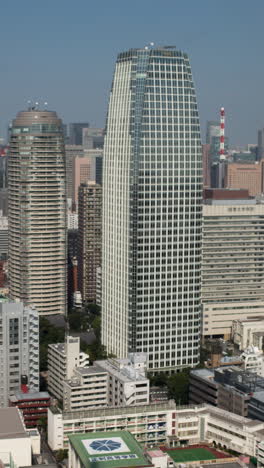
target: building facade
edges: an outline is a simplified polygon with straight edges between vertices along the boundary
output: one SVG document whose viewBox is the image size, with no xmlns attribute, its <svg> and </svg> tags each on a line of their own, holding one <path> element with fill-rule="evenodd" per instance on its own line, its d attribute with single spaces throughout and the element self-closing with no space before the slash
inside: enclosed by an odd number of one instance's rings
<svg viewBox="0 0 264 468">
<path fill-rule="evenodd" d="M 38 427 L 40 419 L 47 419 L 47 410 L 50 405 L 50 395 L 46 392 L 31 392 L 29 393 L 17 392 L 9 398 L 9 406 L 19 408 L 23 416 L 23 418 L 26 428 Z"/>
<path fill-rule="evenodd" d="M 39 322 L 38 313 L 34 308 L 24 307 L 22 303 L 17 302 L 1 301 L 0 304 L 0 406 L 4 407 L 8 406 L 9 398 L 13 394 L 20 389 L 29 390 L 35 392 L 39 391 Z"/>
<path fill-rule="evenodd" d="M 100 185 L 90 182 L 85 184 L 81 184 L 79 188 L 78 219 L 79 230 L 78 233 L 78 281 L 79 289 L 82 295 L 83 302 L 96 302 L 96 269 L 101 266 L 102 236 L 102 189 Z"/>
<path fill-rule="evenodd" d="M 264 313 L 264 272 L 263 268 L 264 262 L 264 240 L 263 236 L 264 224 L 264 205 L 251 199 L 233 199 L 232 191 L 224 190 L 222 199 L 207 199 L 203 207 L 203 246 L 202 269 L 202 291 L 203 317 L 202 336 L 223 336 L 227 338 L 231 336 L 232 324 L 233 320 L 242 319 L 248 319 L 254 317 L 262 317 Z"/>
<path fill-rule="evenodd" d="M 72 202 L 73 196 L 73 169 L 75 157 L 83 157 L 83 146 L 81 145 L 66 145 L 65 147 L 66 169 L 66 190 L 67 200 L 71 200 Z"/>
<path fill-rule="evenodd" d="M 87 128 L 89 127 L 89 123 L 70 123 L 69 126 L 69 144 L 72 145 L 82 145 L 83 143 L 83 129 Z"/>
<path fill-rule="evenodd" d="M 48 411 L 48 443 L 52 450 L 67 449 L 69 445 L 69 435 L 74 434 L 84 434 L 89 432 L 126 430 L 133 434 L 138 442 L 145 447 L 177 444 L 188 445 L 204 442 L 219 444 L 220 447 L 236 451 L 241 454 L 256 456 L 259 442 L 264 441 L 264 422 L 249 419 L 206 404 L 193 406 L 177 407 L 173 401 L 153 404 L 140 407 L 116 408 L 105 408 L 83 411 L 64 412 L 53 406 Z"/>
<path fill-rule="evenodd" d="M 172 48 L 160 48 L 154 49 L 133 49 L 118 55 L 109 103 L 107 126 L 104 149 L 103 198 L 102 285 L 102 340 L 108 352 L 124 358 L 130 352 L 147 352 L 149 360 L 148 364 L 151 371 L 173 370 L 195 365 L 199 359 L 200 296 L 202 164 L 199 121 L 195 94 L 189 61 L 187 55 Z"/>
<path fill-rule="evenodd" d="M 226 176 L 225 187 L 233 189 L 248 189 L 250 196 L 255 196 L 260 195 L 263 191 L 263 161 L 257 163 L 251 162 L 253 163 L 228 163 L 226 166 Z"/>
<path fill-rule="evenodd" d="M 80 352 L 80 337 L 72 337 L 67 335 L 65 338 L 65 343 L 50 344 L 48 347 L 48 373 L 49 377 L 48 382 L 48 388 L 50 393 L 59 399 L 63 399 L 63 381 L 69 379 L 73 376 L 75 367 L 87 367 L 89 364 L 88 355 L 84 353 Z"/>
<path fill-rule="evenodd" d="M 66 205 L 65 163 L 64 143 L 62 129 L 62 123 L 55 112 L 32 109 L 20 112 L 12 123 L 8 164 L 9 200 L 8 207 L 9 229 L 9 274 L 10 298 L 22 300 L 26 305 L 34 306 L 41 315 L 62 314 L 66 313 L 67 297 Z"/>
<path fill-rule="evenodd" d="M 95 181 L 96 174 L 95 173 L 95 159 L 89 156 L 85 156 L 81 157 L 80 156 L 76 156 L 73 163 L 73 188 L 72 199 L 76 207 L 78 206 L 78 194 L 79 188 L 82 183 L 86 183 L 89 181 Z"/>
</svg>

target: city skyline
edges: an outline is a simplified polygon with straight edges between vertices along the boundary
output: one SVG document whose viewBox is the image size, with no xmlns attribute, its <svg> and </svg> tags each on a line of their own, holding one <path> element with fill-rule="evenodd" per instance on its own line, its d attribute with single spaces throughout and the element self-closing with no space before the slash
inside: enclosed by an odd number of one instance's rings
<svg viewBox="0 0 264 468">
<path fill-rule="evenodd" d="M 25 108 L 27 100 L 48 102 L 48 108 L 57 110 L 65 123 L 89 121 L 92 126 L 104 127 L 110 86 L 113 73 L 113 64 L 117 53 L 135 47 L 143 47 L 152 41 L 157 45 L 174 45 L 186 52 L 192 61 L 202 127 L 202 134 L 204 142 L 206 120 L 218 119 L 219 108 L 224 105 L 227 115 L 227 134 L 232 145 L 257 142 L 257 130 L 264 126 L 264 114 L 259 96 L 262 88 L 263 64 L 256 58 L 261 56 L 261 20 L 264 10 L 263 2 L 255 0 L 253 7 L 245 0 L 235 0 L 216 9 L 216 3 L 206 0 L 202 2 L 191 1 L 187 4 L 167 0 L 163 5 L 156 1 L 147 0 L 142 4 L 137 0 L 130 5 L 118 0 L 111 3 L 111 7 L 104 1 L 98 6 L 79 0 L 73 9 L 71 2 L 65 1 L 62 9 L 59 1 L 56 5 L 49 1 L 42 5 L 29 0 L 25 5 L 17 1 L 9 5 L 5 3 L 1 11 L 3 20 L 0 35 L 1 43 L 5 53 L 2 62 L 0 100 L 1 104 L 0 127 L 0 136 L 5 136 L 7 124 L 20 108 Z"/>
</svg>

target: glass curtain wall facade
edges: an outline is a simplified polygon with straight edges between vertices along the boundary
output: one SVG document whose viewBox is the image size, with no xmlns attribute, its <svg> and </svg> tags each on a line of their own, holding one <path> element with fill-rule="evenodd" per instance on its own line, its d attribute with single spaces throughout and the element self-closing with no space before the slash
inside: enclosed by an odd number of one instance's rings
<svg viewBox="0 0 264 468">
<path fill-rule="evenodd" d="M 102 340 L 108 352 L 122 358 L 132 351 L 148 353 L 149 369 L 157 372 L 165 370 L 169 371 L 195 365 L 199 360 L 201 255 L 202 165 L 200 131 L 196 99 L 189 61 L 187 55 L 173 48 L 133 49 L 118 55 L 109 103 L 106 137 L 104 151 L 103 198 L 102 287 Z"/>
<path fill-rule="evenodd" d="M 10 140 L 10 147 L 8 165 L 8 186 L 9 197 L 8 204 L 9 226 L 9 276 L 10 296 L 13 300 L 18 299 L 22 300 L 24 304 L 34 306 L 40 314 L 65 314 L 67 303 L 66 276 L 67 272 L 66 253 L 66 194 L 64 141 L 62 123 L 55 112 L 32 109 L 18 114 L 12 125 Z"/>
</svg>

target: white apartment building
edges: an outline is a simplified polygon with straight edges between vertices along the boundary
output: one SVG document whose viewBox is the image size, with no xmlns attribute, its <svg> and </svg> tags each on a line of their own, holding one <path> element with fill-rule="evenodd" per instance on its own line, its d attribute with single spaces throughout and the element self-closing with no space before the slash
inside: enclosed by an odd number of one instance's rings
<svg viewBox="0 0 264 468">
<path fill-rule="evenodd" d="M 87 367 L 89 364 L 89 357 L 87 354 L 80 352 L 80 338 L 66 335 L 65 343 L 50 344 L 48 347 L 48 384 L 49 392 L 59 399 L 63 399 L 63 384 L 64 380 L 69 380 L 73 376 L 75 367 Z"/>
<path fill-rule="evenodd" d="M 64 410 L 68 411 L 77 410 L 85 410 L 91 408 L 110 406 L 124 406 L 145 405 L 149 403 L 149 380 L 146 376 L 147 356 L 143 353 L 130 353 L 127 359 L 109 359 L 95 362 L 93 366 L 82 368 L 75 368 L 71 379 L 64 381 L 63 400 Z"/>
<path fill-rule="evenodd" d="M 202 268 L 202 293 L 203 313 L 202 336 L 224 336 L 227 340 L 231 335 L 233 320 L 263 317 L 264 311 L 264 205 L 250 199 L 240 200 L 225 200 L 212 200 L 203 206 L 203 245 Z"/>
<path fill-rule="evenodd" d="M 113 358 L 102 361 L 97 361 L 96 364 L 101 368 L 108 372 L 109 376 L 109 406 L 122 406 L 145 405 L 149 403 L 149 380 L 146 376 L 147 364 L 147 355 L 143 353 L 129 353 L 127 359 L 115 359 Z"/>
<path fill-rule="evenodd" d="M 232 335 L 231 337 L 234 343 L 238 345 L 240 350 L 243 350 L 250 346 L 256 347 L 260 349 L 264 348 L 263 347 L 264 327 L 264 317 L 260 317 L 254 318 L 244 320 L 240 319 L 234 320 L 232 324 Z"/>
<path fill-rule="evenodd" d="M 35 309 L 23 306 L 22 302 L 12 302 L 8 300 L 1 300 L 0 303 L 0 407 L 7 407 L 10 396 L 20 389 L 22 385 L 34 392 L 39 392 L 39 320 L 38 313 Z"/>
<path fill-rule="evenodd" d="M 95 365 L 90 367 L 78 368 L 73 369 L 73 377 L 69 380 L 65 380 L 63 384 L 63 406 L 65 411 L 80 410 L 85 410 L 91 408 L 109 406 L 109 393 L 108 389 L 109 385 L 108 380 L 108 372 Z"/>
<path fill-rule="evenodd" d="M 257 374 L 263 377 L 264 377 L 264 357 L 263 352 L 258 349 L 258 348 L 251 346 L 250 346 L 244 350 L 240 357 L 242 361 L 242 365 L 241 367 L 245 370 L 256 373 Z"/>
<path fill-rule="evenodd" d="M 179 442 L 185 445 L 206 442 L 219 444 L 224 448 L 231 449 L 243 454 L 256 456 L 259 443 L 264 441 L 264 423 L 256 420 L 251 420 L 205 404 L 194 406 L 177 407 L 173 400 L 165 403 L 159 403 L 136 407 L 118 408 L 105 408 L 83 411 L 63 412 L 54 406 L 48 409 L 48 443 L 52 450 L 58 450 L 62 448 L 68 448 L 68 435 L 88 432 L 122 430 L 127 430 L 135 436 L 136 440 L 145 446 L 156 446 L 166 443 L 172 446 Z"/>
</svg>

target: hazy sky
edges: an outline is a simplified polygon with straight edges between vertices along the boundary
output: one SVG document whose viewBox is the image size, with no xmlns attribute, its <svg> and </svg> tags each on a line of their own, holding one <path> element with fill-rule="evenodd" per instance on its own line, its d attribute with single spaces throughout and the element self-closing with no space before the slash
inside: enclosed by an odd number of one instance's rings
<svg viewBox="0 0 264 468">
<path fill-rule="evenodd" d="M 160 45 L 173 45 L 189 54 L 196 87 L 203 136 L 206 120 L 218 119 L 219 108 L 224 105 L 227 114 L 226 131 L 233 145 L 256 142 L 257 129 L 264 126 L 264 96 L 263 89 L 264 79 L 263 36 L 264 0 L 79 0 L 14 0 L 1 2 L 0 15 L 0 46 L 1 54 L 0 77 L 0 133 L 4 133 L 6 124 L 20 110 L 26 107 L 28 100 L 48 101 L 50 109 L 56 110 L 66 123 L 73 121 L 87 121 L 96 126 L 104 126 L 109 91 L 117 52 L 134 47 L 143 47 L 150 42 Z"/>
</svg>

